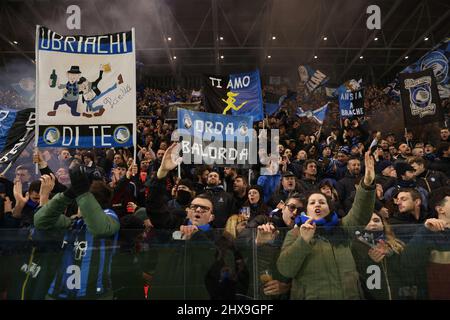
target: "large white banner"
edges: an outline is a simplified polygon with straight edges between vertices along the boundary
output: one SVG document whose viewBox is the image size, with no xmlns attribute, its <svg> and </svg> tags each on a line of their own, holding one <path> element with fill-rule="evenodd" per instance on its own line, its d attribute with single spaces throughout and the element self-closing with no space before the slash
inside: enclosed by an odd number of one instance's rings
<svg viewBox="0 0 450 320">
<path fill-rule="evenodd" d="M 98 147 L 127 147 L 135 145 L 136 117 L 135 36 L 133 31 L 93 36 L 62 36 L 43 26 L 37 26 L 36 42 L 37 86 L 37 97 L 36 101 L 38 146 L 43 147 L 67 147 L 72 148 L 83 147 L 87 148 Z"/>
</svg>

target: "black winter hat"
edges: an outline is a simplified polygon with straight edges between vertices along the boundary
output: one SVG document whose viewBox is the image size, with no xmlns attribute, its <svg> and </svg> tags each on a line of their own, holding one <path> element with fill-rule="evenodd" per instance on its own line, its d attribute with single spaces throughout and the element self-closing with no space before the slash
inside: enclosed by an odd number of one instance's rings
<svg viewBox="0 0 450 320">
<path fill-rule="evenodd" d="M 393 163 L 391 161 L 387 160 L 381 160 L 376 166 L 376 172 L 379 174 L 381 174 L 383 170 L 390 166 L 393 166 Z"/>
<path fill-rule="evenodd" d="M 409 164 L 405 162 L 399 162 L 395 164 L 395 169 L 397 173 L 397 177 L 401 177 L 400 176 L 405 174 L 406 171 L 415 171 L 415 169 Z"/>
</svg>

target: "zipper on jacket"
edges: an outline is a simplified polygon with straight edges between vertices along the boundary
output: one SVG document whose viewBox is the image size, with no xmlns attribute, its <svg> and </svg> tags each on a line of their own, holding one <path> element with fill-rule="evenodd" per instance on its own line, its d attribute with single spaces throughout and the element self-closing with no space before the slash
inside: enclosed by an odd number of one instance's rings
<svg viewBox="0 0 450 320">
<path fill-rule="evenodd" d="M 27 285 L 28 280 L 30 276 L 30 272 L 27 272 L 27 274 L 24 283 L 22 287 L 21 296 L 21 300 L 26 300 L 24 299 L 25 289 Z M 35 248 L 32 249 L 32 250 L 28 264 L 28 268 L 30 267 L 34 257 Z"/>
<path fill-rule="evenodd" d="M 388 292 L 389 300 L 392 300 L 392 297 L 390 285 L 388 277 L 387 262 L 384 258 L 382 262 L 381 263 L 381 267 L 382 265 L 383 272 L 385 276 L 387 287 Z"/>
</svg>

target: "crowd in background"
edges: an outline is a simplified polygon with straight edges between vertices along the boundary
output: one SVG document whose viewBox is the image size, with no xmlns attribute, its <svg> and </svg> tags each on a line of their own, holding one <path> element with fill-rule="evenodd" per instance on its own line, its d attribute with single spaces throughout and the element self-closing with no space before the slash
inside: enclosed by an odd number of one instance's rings
<svg viewBox="0 0 450 320">
<path fill-rule="evenodd" d="M 118 299 L 143 298 L 142 284 L 152 286 L 150 297 L 163 298 L 178 297 L 170 285 L 181 282 L 191 289 L 184 297 L 221 299 L 251 296 L 251 272 L 258 272 L 245 263 L 252 229 L 257 230 L 257 243 L 263 257 L 257 264 L 259 269 L 270 270 L 270 281 L 260 289 L 263 298 L 336 299 L 399 299 L 450 298 L 447 279 L 442 280 L 442 269 L 430 270 L 427 262 L 431 251 L 449 249 L 450 206 L 449 180 L 450 174 L 450 141 L 448 128 L 437 126 L 426 132 L 419 128 L 408 128 L 407 133 L 399 124 L 400 103 L 385 94 L 380 87 L 370 86 L 365 89 L 365 117 L 340 120 L 336 102 L 329 102 L 330 110 L 323 127 L 309 118 L 297 118 L 296 112 L 299 105 L 305 110 L 313 110 L 330 101 L 323 90 L 307 97 L 301 88 L 284 101 L 279 111 L 265 119 L 264 128 L 278 128 L 280 134 L 278 167 L 271 175 L 261 175 L 261 165 L 253 166 L 251 171 L 226 167 L 181 164 L 181 178 L 168 159 L 175 147 L 170 140 L 177 123 L 165 119 L 169 103 L 202 101 L 192 90 L 182 89 L 164 91 L 147 88 L 137 94 L 137 157 L 133 160 L 133 149 L 42 149 L 37 154 L 31 143 L 14 164 L 0 179 L 0 196 L 2 200 L 0 229 L 34 230 L 35 217 L 56 194 L 71 189 L 70 169 L 83 164 L 90 179 L 103 181 L 113 193 L 109 208 L 115 212 L 121 228 L 121 251 L 141 260 L 132 266 L 136 289 L 112 275 L 112 287 Z M 184 265 L 171 255 L 171 261 L 155 251 L 172 238 L 163 230 L 178 230 L 184 240 L 209 241 L 216 250 L 192 250 L 191 265 L 183 270 L 192 273 L 191 287 L 180 279 Z M 321 218 L 319 208 L 314 226 L 307 217 L 314 193 L 326 195 L 326 202 L 317 206 L 329 206 L 330 216 Z M 365 286 L 367 265 L 378 264 L 383 270 L 382 289 L 372 291 Z M 0 104 L 16 107 L 25 105 L 13 91 L 1 91 Z M 19 298 L 12 295 L 14 285 L 6 272 L 1 279 L 0 290 L 4 298 Z M 342 227 L 359 226 L 359 232 L 350 231 L 351 239 L 338 232 L 329 232 L 339 221 Z M 265 86 L 264 91 L 287 94 L 288 89 L 282 86 Z M 379 115 L 384 115 L 400 130 L 388 131 L 389 125 L 380 120 Z M 311 241 L 322 249 L 323 256 L 315 257 Z M 366 152 L 373 157 L 374 182 L 370 178 L 371 162 L 367 159 Z M 118 271 L 132 259 L 112 264 Z M 354 290 L 354 283 L 362 283 L 363 293 Z M 330 250 L 338 254 L 333 259 L 324 254 Z M 78 213 L 68 210 L 64 214 L 70 218 Z M 47 178 L 51 172 L 57 180 L 50 183 Z M 2 246 L 2 255 L 14 255 Z M 302 265 L 291 262 L 297 259 L 308 261 Z M 263 127 L 263 122 L 254 123 L 256 129 Z M 334 260 L 339 267 L 337 271 L 330 264 Z M 40 173 L 36 174 L 34 165 L 39 165 Z M 448 108 L 448 100 L 443 100 L 443 107 Z M 202 283 L 203 288 L 197 288 L 194 284 Z M 313 252 L 304 257 L 302 252 Z M 128 289 L 116 290 L 122 285 Z M 417 272 L 413 278 L 410 272 Z"/>
</svg>

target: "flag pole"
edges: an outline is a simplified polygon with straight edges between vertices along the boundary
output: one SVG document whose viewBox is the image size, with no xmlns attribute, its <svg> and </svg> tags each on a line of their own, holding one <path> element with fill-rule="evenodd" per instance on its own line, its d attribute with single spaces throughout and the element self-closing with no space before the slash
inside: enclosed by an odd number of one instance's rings
<svg viewBox="0 0 450 320">
<path fill-rule="evenodd" d="M 39 45 L 38 47 L 39 39 L 39 33 L 40 25 L 36 25 L 35 49 L 35 78 L 36 76 L 35 83 L 35 137 L 35 146 L 36 150 L 38 148 L 38 144 L 39 132 L 38 133 L 39 125 L 39 82 Z M 37 162 L 35 165 L 35 174 L 38 175 L 39 171 L 38 164 Z"/>
<path fill-rule="evenodd" d="M 12 164 L 12 162 L 10 162 L 3 172 L 0 173 L 0 176 L 4 176 L 9 169 L 11 168 Z M 37 164 L 36 165 L 37 167 Z"/>
<path fill-rule="evenodd" d="M 407 136 L 407 129 L 405 126 L 405 137 L 406 143 L 409 147 L 409 142 Z"/>
</svg>

